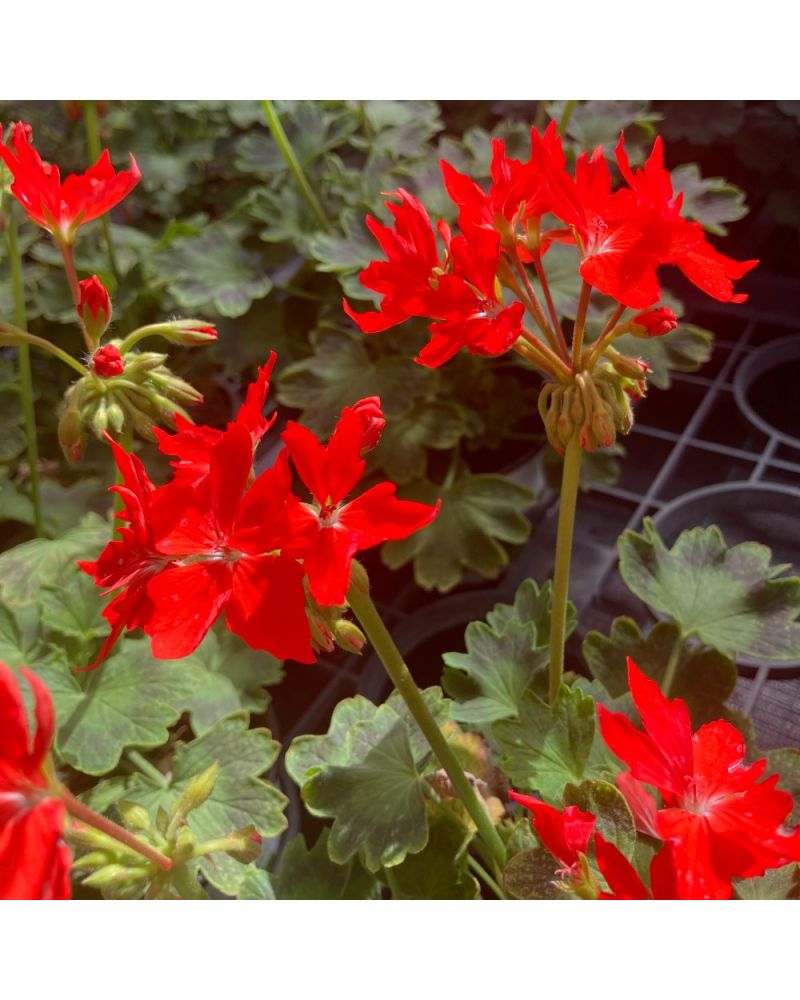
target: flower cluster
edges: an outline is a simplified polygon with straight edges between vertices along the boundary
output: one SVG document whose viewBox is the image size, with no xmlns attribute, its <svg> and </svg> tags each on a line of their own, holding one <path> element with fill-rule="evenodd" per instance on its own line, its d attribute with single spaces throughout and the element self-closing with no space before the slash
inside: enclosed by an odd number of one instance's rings
<svg viewBox="0 0 800 1000">
<path fill-rule="evenodd" d="M 0 899 L 66 899 L 70 897 L 70 879 L 71 854 L 64 840 L 65 806 L 51 791 L 51 780 L 47 773 L 47 763 L 55 727 L 55 715 L 52 700 L 46 687 L 36 675 L 24 669 L 20 671 L 33 691 L 36 732 L 31 737 L 25 703 L 15 673 L 0 661 Z"/>
<path fill-rule="evenodd" d="M 733 879 L 762 876 L 767 870 L 800 860 L 800 828 L 790 829 L 783 825 L 792 809 L 792 795 L 776 788 L 778 775 L 762 780 L 767 760 L 746 764 L 744 737 L 731 723 L 720 720 L 704 725 L 692 736 L 688 709 L 683 699 L 668 700 L 629 658 L 628 671 L 629 687 L 645 731 L 638 730 L 625 715 L 597 706 L 601 733 L 608 747 L 631 768 L 618 776 L 617 783 L 635 818 L 638 832 L 663 843 L 650 864 L 650 891 L 622 852 L 595 831 L 595 817 L 570 806 L 561 811 L 532 797 L 512 792 L 510 797 L 531 810 L 539 839 L 562 866 L 556 873 L 571 891 L 596 898 L 655 899 L 730 899 Z M 596 864 L 608 888 L 600 887 L 587 862 L 593 833 Z M 661 809 L 645 784 L 656 788 L 662 797 Z"/>
<path fill-rule="evenodd" d="M 363 453 L 377 443 L 384 422 L 379 401 L 374 397 L 345 408 L 326 447 L 306 429 L 290 421 L 283 435 L 284 446 L 273 466 L 253 478 L 253 450 L 273 423 L 262 415 L 275 355 L 261 369 L 235 419 L 222 431 L 177 418 L 177 434 L 157 431 L 160 450 L 173 458 L 174 477 L 167 485 L 155 487 L 139 459 L 111 442 L 123 484 L 113 487 L 125 504 L 119 516 L 127 523 L 95 561 L 79 564 L 108 592 L 119 591 L 103 613 L 113 628 L 93 667 L 105 657 L 124 628 L 142 628 L 151 637 L 154 656 L 166 659 L 185 657 L 196 648 L 218 616 L 224 612 L 227 626 L 254 648 L 266 650 L 277 657 L 312 663 L 317 647 L 331 648 L 336 638 L 336 616 L 321 611 L 345 606 L 354 554 L 390 539 L 402 539 L 431 522 L 439 508 L 397 498 L 395 485 L 385 481 L 346 501 L 366 471 Z M 290 459 L 312 497 L 305 502 L 293 493 Z"/>
</svg>

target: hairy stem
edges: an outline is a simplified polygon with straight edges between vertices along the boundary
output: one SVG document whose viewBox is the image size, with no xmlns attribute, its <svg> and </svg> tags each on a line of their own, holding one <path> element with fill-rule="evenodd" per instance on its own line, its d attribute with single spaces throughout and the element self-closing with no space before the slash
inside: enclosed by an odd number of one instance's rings
<svg viewBox="0 0 800 1000">
<path fill-rule="evenodd" d="M 7 343 L 17 345 L 24 343 L 34 346 L 51 354 L 73 369 L 81 376 L 86 376 L 90 372 L 81 363 L 49 341 L 39 337 L 11 324 L 0 322 L 0 343 Z"/>
</svg>

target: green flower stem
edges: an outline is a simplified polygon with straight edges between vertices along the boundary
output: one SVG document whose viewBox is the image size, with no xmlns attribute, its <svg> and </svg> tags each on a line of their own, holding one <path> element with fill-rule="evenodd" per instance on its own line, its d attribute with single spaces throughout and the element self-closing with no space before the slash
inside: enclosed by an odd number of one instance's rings
<svg viewBox="0 0 800 1000">
<path fill-rule="evenodd" d="M 99 134 L 96 105 L 96 101 L 82 101 L 83 113 L 87 137 L 87 144 L 90 160 L 95 164 L 100 157 L 102 152 Z M 108 254 L 110 268 L 118 286 L 120 277 L 111 235 L 108 215 L 103 215 L 102 221 L 104 236 Z"/>
<path fill-rule="evenodd" d="M 684 645 L 683 635 L 679 633 L 670 653 L 661 687 L 662 692 L 665 697 L 669 697 L 672 688 Z"/>
<path fill-rule="evenodd" d="M 549 699 L 552 705 L 558 699 L 564 672 L 564 656 L 568 594 L 572 543 L 582 454 L 579 431 L 570 438 L 564 458 L 557 532 L 550 639 Z"/>
<path fill-rule="evenodd" d="M 52 343 L 11 324 L 0 322 L 0 344 L 6 343 L 18 346 L 23 343 L 35 346 L 53 355 L 72 368 L 82 377 L 89 374 L 88 369 L 75 359 Z"/>
<path fill-rule="evenodd" d="M 297 158 L 293 148 L 283 128 L 272 101 L 262 100 L 261 104 L 269 127 L 299 187 L 302 194 L 320 226 L 326 232 L 330 232 L 330 224 L 320 203 L 307 178 Z"/>
<path fill-rule="evenodd" d="M 504 900 L 508 898 L 505 893 L 498 883 L 473 856 L 468 855 L 468 865 L 477 875 L 491 890 L 496 895 L 498 899 Z"/>
<path fill-rule="evenodd" d="M 63 802 L 70 816 L 106 834 L 147 859 L 164 871 L 169 871 L 172 867 L 172 861 L 149 845 L 106 817 L 95 812 L 71 794 L 67 789 L 62 786 L 59 792 L 59 796 Z"/>
<path fill-rule="evenodd" d="M 557 337 L 552 329 L 542 306 L 531 283 L 524 265 L 515 250 L 511 255 L 514 267 L 523 285 L 523 290 L 516 284 L 515 290 L 545 336 L 552 351 L 557 354 L 559 349 Z"/>
<path fill-rule="evenodd" d="M 38 448 L 29 342 L 23 340 L 17 344 L 21 395 L 24 419 L 30 480 L 31 498 L 34 516 L 34 526 L 37 537 L 43 537 L 43 526 L 38 461 Z M 7 238 L 14 302 L 15 323 L 22 329 L 27 325 L 24 286 L 16 223 L 12 206 L 7 215 Z"/>
<path fill-rule="evenodd" d="M 591 290 L 590 286 L 585 280 L 582 285 L 573 334 L 572 347 L 572 370 L 577 373 L 581 370 L 581 361 L 583 346 L 583 339 Z"/>
<path fill-rule="evenodd" d="M 577 100 L 567 100 L 565 103 L 564 109 L 558 125 L 558 134 L 563 137 L 565 133 L 574 110 L 577 104 Z"/>
<path fill-rule="evenodd" d="M 506 856 L 505 847 L 486 810 L 478 798 L 455 754 L 433 718 L 397 647 L 382 620 L 369 594 L 362 591 L 357 584 L 351 584 L 347 599 L 349 604 L 382 662 L 395 687 L 403 699 L 476 826 L 479 834 L 491 853 L 492 859 L 503 870 Z"/>
<path fill-rule="evenodd" d="M 165 775 L 160 771 L 140 753 L 135 750 L 129 750 L 125 753 L 128 760 L 156 785 L 161 788 L 168 788 L 168 781 Z"/>
<path fill-rule="evenodd" d="M 554 377 L 567 379 L 571 378 L 571 370 L 559 356 L 530 331 L 522 326 L 522 334 L 516 343 L 525 345 L 529 352 L 536 355 L 536 362 Z"/>
</svg>

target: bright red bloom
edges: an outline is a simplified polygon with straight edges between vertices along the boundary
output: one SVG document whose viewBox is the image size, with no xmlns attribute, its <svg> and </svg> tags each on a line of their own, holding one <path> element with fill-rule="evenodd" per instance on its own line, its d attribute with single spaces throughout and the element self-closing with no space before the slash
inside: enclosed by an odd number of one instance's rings
<svg viewBox="0 0 800 1000">
<path fill-rule="evenodd" d="M 586 856 L 597 819 L 591 814 L 582 812 L 576 806 L 568 806 L 561 811 L 532 796 L 510 791 L 509 797 L 531 811 L 533 815 L 532 824 L 542 843 L 561 864 L 563 868 L 557 874 L 568 877 L 581 877 L 581 855 Z"/>
<path fill-rule="evenodd" d="M 324 606 L 344 605 L 349 584 L 352 560 L 357 552 L 391 539 L 403 539 L 432 521 L 439 508 L 396 498 L 396 486 L 389 482 L 379 483 L 348 503 L 342 503 L 362 477 L 366 464 L 361 455 L 365 441 L 362 416 L 357 405 L 352 408 L 345 408 L 327 446 L 323 446 L 311 431 L 291 421 L 282 436 L 300 477 L 313 495 L 314 504 L 300 504 L 290 512 L 296 537 L 305 539 L 307 547 L 303 557 L 310 592 L 318 603 Z"/>
<path fill-rule="evenodd" d="M 655 855 L 650 864 L 650 890 L 648 890 L 632 865 L 617 847 L 596 832 L 594 842 L 597 865 L 607 884 L 608 891 L 600 891 L 599 899 L 648 900 L 646 899 L 667 900 L 677 899 L 676 871 L 671 846 L 667 844 Z"/>
<path fill-rule="evenodd" d="M 124 508 L 116 515 L 128 524 L 119 528 L 119 536 L 107 545 L 96 561 L 81 561 L 79 567 L 94 578 L 97 585 L 103 587 L 107 593 L 124 588 L 105 608 L 103 615 L 113 627 L 94 662 L 86 669 L 94 669 L 106 658 L 124 629 L 131 630 L 144 625 L 150 618 L 154 609 L 147 587 L 151 579 L 171 563 L 171 558 L 159 550 L 158 542 L 169 530 L 177 513 L 171 504 L 163 502 L 164 493 L 157 493 L 139 458 L 125 451 L 108 436 L 123 483 L 109 488 L 124 500 Z"/>
<path fill-rule="evenodd" d="M 175 483 L 163 488 L 163 495 L 180 514 L 172 529 L 159 540 L 159 550 L 177 561 L 153 577 L 146 590 L 154 608 L 142 627 L 151 638 L 154 656 L 166 659 L 180 658 L 194 651 L 224 608 L 229 629 L 242 637 L 253 648 L 266 650 L 276 657 L 312 663 L 314 659 L 305 609 L 304 569 L 295 559 L 289 523 L 289 511 L 300 504 L 290 493 L 291 477 L 285 451 L 272 468 L 262 473 L 248 490 L 247 485 L 252 470 L 253 448 L 251 433 L 243 422 L 233 422 L 210 451 L 208 478 L 192 488 Z"/>
<path fill-rule="evenodd" d="M 416 359 L 428 367 L 438 367 L 465 346 L 473 354 L 494 355 L 505 352 L 520 335 L 524 307 L 518 302 L 504 308 L 497 295 L 495 284 L 500 251 L 500 237 L 496 232 L 478 228 L 468 236 L 452 236 L 446 224 L 439 223 L 438 229 L 445 246 L 445 256 L 441 259 L 432 224 L 424 206 L 409 192 L 399 188 L 400 205 L 386 202 L 395 219 L 395 228 L 388 228 L 369 215 L 367 225 L 389 260 L 372 262 L 360 275 L 361 284 L 383 296 L 379 311 L 356 313 L 344 300 L 343 309 L 365 334 L 381 332 L 412 317 L 427 317 L 435 320 L 428 326 L 433 338 Z"/>
<path fill-rule="evenodd" d="M 141 176 L 133 156 L 130 156 L 130 170 L 115 173 L 108 150 L 103 151 L 96 164 L 83 174 L 71 174 L 62 183 L 58 167 L 44 162 L 31 144 L 32 129 L 29 125 L 18 123 L 13 128 L 12 138 L 13 150 L 0 142 L 0 155 L 14 176 L 11 190 L 34 222 L 51 232 L 59 243 L 73 244 L 78 227 L 103 215 L 123 200 L 138 183 Z"/>
<path fill-rule="evenodd" d="M 361 416 L 362 422 L 362 443 L 361 448 L 362 454 L 375 448 L 379 442 L 386 423 L 381 406 L 380 398 L 376 396 L 361 399 L 350 408 Z"/>
<path fill-rule="evenodd" d="M 654 824 L 659 837 L 671 843 L 679 898 L 730 898 L 733 878 L 759 876 L 769 869 L 800 860 L 800 829 L 788 830 L 782 826 L 793 806 L 791 795 L 776 788 L 777 774 L 760 782 L 768 762 L 764 759 L 750 765 L 744 763 L 746 746 L 739 730 L 722 720 L 703 725 L 692 737 L 688 709 L 681 699 L 669 701 L 629 658 L 628 667 L 630 689 L 645 731 L 637 730 L 625 716 L 597 706 L 601 732 L 608 747 L 629 766 L 633 779 L 652 785 L 661 792 L 665 807 L 653 814 L 652 809 L 645 810 L 647 822 Z M 641 795 L 631 804 L 641 813 Z"/>
<path fill-rule="evenodd" d="M 95 352 L 91 359 L 91 365 L 94 373 L 103 378 L 109 378 L 121 375 L 124 371 L 125 367 L 125 362 L 118 348 L 112 344 L 107 344 Z"/>
<path fill-rule="evenodd" d="M 153 428 L 161 451 L 165 454 L 175 456 L 177 460 L 171 463 L 175 473 L 175 482 L 184 485 L 198 485 L 208 477 L 210 457 L 213 449 L 222 438 L 224 432 L 214 428 L 194 424 L 177 414 L 175 418 L 176 434 L 170 434 L 157 427 Z M 272 351 L 267 362 L 259 368 L 256 380 L 248 386 L 245 400 L 242 404 L 233 423 L 243 426 L 249 431 L 254 449 L 275 421 L 275 415 L 268 419 L 264 417 L 263 410 L 269 388 L 269 379 L 276 360 L 276 353 Z"/>
<path fill-rule="evenodd" d="M 35 701 L 36 734 L 31 738 L 25 704 L 15 674 L 0 661 L 0 899 L 70 899 L 70 852 L 64 840 L 65 807 L 62 801 L 52 795 L 45 767 L 54 734 L 55 716 L 52 700 L 46 685 L 26 668 L 21 671 L 32 689 Z"/>
</svg>

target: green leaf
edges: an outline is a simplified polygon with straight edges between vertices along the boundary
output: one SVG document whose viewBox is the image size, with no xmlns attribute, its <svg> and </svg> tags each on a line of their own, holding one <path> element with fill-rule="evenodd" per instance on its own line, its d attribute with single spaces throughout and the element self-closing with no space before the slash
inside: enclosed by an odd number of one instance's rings
<svg viewBox="0 0 800 1000">
<path fill-rule="evenodd" d="M 28 495 L 9 479 L 0 479 L 0 521 L 14 521 L 30 525 L 34 524 L 34 515 L 32 501 Z"/>
<path fill-rule="evenodd" d="M 37 539 L 20 544 L 0 555 L 0 600 L 14 608 L 32 604 L 37 600 L 42 588 L 58 583 L 64 568 L 78 558 L 89 559 L 96 555 L 109 540 L 110 530 L 108 523 L 91 512 L 85 516 L 77 527 L 71 529 L 55 540 Z"/>
<path fill-rule="evenodd" d="M 264 870 L 251 865 L 245 873 L 239 885 L 237 898 L 241 900 L 272 900 L 276 899 L 270 875 Z"/>
<path fill-rule="evenodd" d="M 729 231 L 723 223 L 735 221 L 744 217 L 748 211 L 745 199 L 745 193 L 739 188 L 720 177 L 702 178 L 698 164 L 683 164 L 671 172 L 674 193 L 683 193 L 682 216 L 698 220 L 705 229 L 714 234 L 724 236 Z"/>
<path fill-rule="evenodd" d="M 725 710 L 724 702 L 733 692 L 737 679 L 736 663 L 719 651 L 685 644 L 675 623 L 663 621 L 656 624 L 644 636 L 631 618 L 621 617 L 613 622 L 610 637 L 595 631 L 588 633 L 581 647 L 584 657 L 594 677 L 600 681 L 612 697 L 619 697 L 628 690 L 626 657 L 631 657 L 647 676 L 661 685 L 675 644 L 682 644 L 670 697 L 681 697 L 688 704 L 694 728 L 721 717 Z"/>
<path fill-rule="evenodd" d="M 626 333 L 616 339 L 614 345 L 617 350 L 624 354 L 644 360 L 650 368 L 648 375 L 648 383 L 660 389 L 668 389 L 671 384 L 671 371 L 688 372 L 695 372 L 710 359 L 713 346 L 713 333 L 690 324 L 682 323 L 663 337 L 639 338 Z"/>
<path fill-rule="evenodd" d="M 295 739 L 286 754 L 286 771 L 301 787 L 306 804 L 311 814 L 334 817 L 329 844 L 330 859 L 342 865 L 361 850 L 366 867 L 372 872 L 401 863 L 406 854 L 421 850 L 428 838 L 421 772 L 431 759 L 430 747 L 397 692 L 380 708 L 360 696 L 341 701 L 334 711 L 328 733 L 320 736 L 302 736 Z M 449 706 L 436 686 L 421 692 L 427 706 L 440 728 L 447 720 Z"/>
<path fill-rule="evenodd" d="M 455 720 L 477 726 L 497 720 L 517 716 L 523 693 L 530 687 L 535 674 L 547 665 L 549 657 L 547 647 L 534 648 L 535 635 L 527 624 L 511 619 L 500 634 L 484 622 L 473 622 L 468 625 L 465 634 L 467 653 L 446 653 L 443 658 L 446 667 L 443 677 L 444 688 L 456 699 L 451 714 Z"/>
<path fill-rule="evenodd" d="M 28 651 L 20 624 L 10 609 L 0 605 L 0 660 L 12 668 L 28 664 Z"/>
<path fill-rule="evenodd" d="M 226 716 L 242 712 L 263 713 L 269 701 L 269 696 L 264 687 L 278 683 L 282 679 L 283 673 L 280 662 L 264 652 L 253 650 L 227 630 L 217 632 L 211 630 L 196 651 L 181 661 L 183 665 L 197 670 L 198 683 L 196 687 L 182 703 L 183 709 L 190 712 L 193 731 L 199 735 L 209 729 Z"/>
<path fill-rule="evenodd" d="M 474 475 L 464 466 L 450 483 L 438 484 L 424 478 L 399 491 L 402 497 L 431 504 L 441 497 L 441 510 L 433 523 L 403 541 L 385 543 L 381 551 L 382 560 L 391 569 L 399 568 L 413 559 L 415 580 L 419 586 L 444 592 L 458 585 L 466 569 L 494 579 L 508 563 L 509 557 L 501 542 L 522 545 L 530 534 L 530 523 L 522 513 L 533 504 L 533 494 L 526 488 L 500 475 Z"/>
<path fill-rule="evenodd" d="M 337 223 L 341 227 L 342 233 L 318 233 L 311 238 L 309 246 L 310 252 L 317 262 L 317 269 L 322 272 L 351 274 L 366 267 L 380 252 L 373 237 L 366 228 L 363 211 L 357 211 L 349 208 L 342 211 Z M 352 290 L 357 291 L 356 298 L 371 298 L 374 294 L 357 282 Z"/>
<path fill-rule="evenodd" d="M 173 245 L 155 256 L 155 264 L 159 277 L 168 283 L 170 292 L 179 306 L 192 310 L 211 308 L 223 316 L 234 317 L 245 314 L 253 301 L 262 298 L 269 293 L 272 283 L 265 273 L 260 255 L 244 249 L 238 228 L 223 224 L 208 226 L 197 238 L 180 238 Z"/>
<path fill-rule="evenodd" d="M 31 665 L 49 686 L 54 700 L 58 722 L 56 748 L 61 759 L 86 774 L 101 775 L 115 768 L 125 748 L 149 749 L 163 745 L 168 739 L 168 729 L 180 716 L 180 704 L 195 685 L 197 673 L 182 662 L 168 663 L 152 658 L 147 640 L 125 640 L 114 655 L 91 673 L 77 674 L 62 654 Z"/>
<path fill-rule="evenodd" d="M 429 836 L 427 844 L 419 853 L 408 856 L 401 865 L 387 870 L 386 875 L 394 899 L 477 899 L 480 895 L 480 886 L 468 870 L 467 847 L 472 835 L 456 814 L 445 806 L 434 802 L 428 802 Z"/>
<path fill-rule="evenodd" d="M 59 587 L 50 587 L 43 589 L 40 602 L 41 616 L 41 624 L 53 632 L 85 642 L 107 634 L 111 628 L 108 623 L 102 616 L 102 610 L 107 602 L 92 578 L 76 569 L 74 572 L 66 574 Z"/>
<path fill-rule="evenodd" d="M 376 878 L 366 871 L 356 857 L 341 865 L 331 861 L 328 850 L 329 828 L 324 828 L 311 850 L 307 847 L 304 837 L 300 833 L 282 850 L 280 871 L 275 881 L 275 894 L 278 899 L 368 899 L 375 897 L 378 888 Z"/>
<path fill-rule="evenodd" d="M 584 812 L 593 814 L 597 818 L 596 831 L 608 841 L 612 842 L 627 858 L 632 858 L 636 842 L 636 835 L 634 817 L 624 797 L 614 785 L 602 780 L 586 780 L 579 785 L 569 784 L 564 788 L 563 801 L 564 806 L 572 805 Z"/>
<path fill-rule="evenodd" d="M 503 883 L 508 894 L 517 899 L 560 899 L 569 898 L 571 894 L 565 892 L 559 886 L 556 870 L 558 863 L 548 851 L 542 848 L 534 848 L 514 855 L 507 864 L 503 876 Z"/>
<path fill-rule="evenodd" d="M 464 410 L 453 402 L 445 399 L 417 400 L 412 409 L 389 420 L 383 432 L 381 440 L 374 453 L 374 457 L 392 481 L 400 485 L 424 477 L 427 465 L 427 449 L 447 450 L 455 447 L 467 429 Z"/>
<path fill-rule="evenodd" d="M 428 833 L 422 782 L 415 765 L 406 727 L 396 714 L 385 706 L 380 706 L 370 724 L 358 724 L 347 736 L 347 750 L 352 762 L 346 766 L 330 765 L 314 774 L 303 784 L 303 796 L 310 813 L 335 818 L 330 835 L 329 852 L 333 862 L 344 863 L 362 849 L 365 867 L 372 872 L 401 863 L 407 854 L 422 850 L 427 841 Z"/>
<path fill-rule="evenodd" d="M 800 749 L 792 747 L 772 750 L 767 753 L 767 758 L 769 762 L 768 773 L 775 773 L 779 775 L 778 787 L 790 793 L 794 800 L 794 808 L 786 822 L 796 824 L 800 822 Z"/>
<path fill-rule="evenodd" d="M 575 141 L 581 151 L 592 151 L 597 145 L 603 145 L 607 155 L 611 154 L 621 132 L 635 125 L 652 135 L 654 123 L 663 117 L 658 113 L 649 111 L 649 101 L 617 100 L 588 100 L 576 102 L 566 129 L 567 136 Z M 547 110 L 550 116 L 558 121 L 563 117 L 566 101 L 549 101 Z"/>
<path fill-rule="evenodd" d="M 800 577 L 775 579 L 787 567 L 770 565 L 771 553 L 768 547 L 752 541 L 728 548 L 717 526 L 684 530 L 670 550 L 664 545 L 651 519 L 644 519 L 644 536 L 627 530 L 619 539 L 620 572 L 630 590 L 653 609 L 674 619 L 686 637 L 694 635 L 731 658 L 744 656 L 766 660 L 794 660 L 800 656 Z"/>
<path fill-rule="evenodd" d="M 501 768 L 515 787 L 537 791 L 548 802 L 559 802 L 566 782 L 578 783 L 590 776 L 588 766 L 595 733 L 595 707 L 593 699 L 563 685 L 557 703 L 552 707 L 528 690 L 521 699 L 518 719 L 498 721 L 493 724 L 492 732 L 502 752 Z"/>
<path fill-rule="evenodd" d="M 389 421 L 408 411 L 416 398 L 435 377 L 431 372 L 398 355 L 370 359 L 364 336 L 337 329 L 316 330 L 311 334 L 312 356 L 287 367 L 281 375 L 277 392 L 279 403 L 303 410 L 302 422 L 320 437 L 331 432 L 343 408 L 371 395 L 379 395 L 384 412 Z"/>
<path fill-rule="evenodd" d="M 737 898 L 744 900 L 775 900 L 796 899 L 800 898 L 800 865 L 793 863 L 776 869 L 769 870 L 762 876 L 734 881 L 734 888 Z"/>
<path fill-rule="evenodd" d="M 264 837 L 275 837 L 287 826 L 283 813 L 287 800 L 279 790 L 260 778 L 275 762 L 280 748 L 266 728 L 248 729 L 248 718 L 243 715 L 226 718 L 191 743 L 180 745 L 176 750 L 167 787 L 157 787 L 138 774 L 129 779 L 101 782 L 87 799 L 94 808 L 108 808 L 111 803 L 124 799 L 144 804 L 154 816 L 160 806 L 169 811 L 192 779 L 216 762 L 220 770 L 212 793 L 204 803 L 188 814 L 187 823 L 199 841 L 222 837 L 251 825 Z M 249 868 L 221 851 L 201 860 L 200 865 L 205 877 L 224 892 L 235 896 Z"/>
<path fill-rule="evenodd" d="M 531 577 L 520 583 L 512 605 L 499 603 L 486 615 L 486 621 L 496 632 L 501 633 L 512 620 L 528 625 L 533 631 L 532 643 L 538 647 L 549 646 L 552 604 L 552 584 L 549 580 L 544 582 L 540 588 Z M 575 606 L 572 602 L 567 601 L 565 633 L 568 638 L 577 626 L 577 618 Z"/>
</svg>

